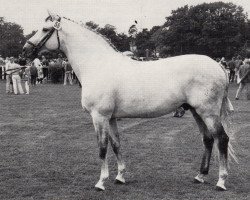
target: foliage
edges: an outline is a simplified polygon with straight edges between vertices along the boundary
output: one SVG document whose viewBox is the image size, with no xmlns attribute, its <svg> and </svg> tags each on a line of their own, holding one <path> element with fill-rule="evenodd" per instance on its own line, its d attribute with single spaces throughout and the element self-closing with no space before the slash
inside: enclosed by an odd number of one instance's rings
<svg viewBox="0 0 250 200">
<path fill-rule="evenodd" d="M 0 17 L 0 53 L 3 57 L 12 56 L 17 56 L 21 53 L 22 49 L 23 46 L 26 40 L 23 34 L 23 30 L 21 26 L 15 23 L 10 22 L 6 22 L 3 17 Z"/>
<path fill-rule="evenodd" d="M 247 15 L 243 12 L 243 8 L 231 3 L 216 2 L 214 3 L 205 3 L 195 6 L 185 6 L 173 11 L 171 16 L 167 17 L 165 24 L 161 27 L 160 31 L 156 31 L 152 38 L 156 45 L 161 47 L 165 51 L 164 54 L 168 53 L 169 54 L 175 55 L 191 53 L 205 54 L 214 57 L 223 56 L 230 57 L 239 52 L 241 48 L 246 40 L 246 25 Z"/>
<path fill-rule="evenodd" d="M 96 29 L 100 26 L 92 21 L 88 21 L 90 22 L 86 22 L 86 26 L 90 27 L 92 29 Z"/>
<path fill-rule="evenodd" d="M 110 39 L 111 43 L 121 52 L 129 50 L 129 39 L 127 35 L 123 33 L 121 33 L 117 34 L 116 29 L 113 25 L 107 24 L 103 27 L 105 28 L 98 27 L 100 26 L 94 23 L 95 22 L 89 21 L 91 22 L 86 22 L 86 26 L 90 27 L 90 28 L 94 29 L 98 32 L 106 37 L 106 38 Z"/>
<path fill-rule="evenodd" d="M 160 28 L 159 26 L 155 26 L 149 31 L 148 29 L 144 29 L 140 32 L 137 35 L 135 41 L 137 48 L 138 52 L 138 56 L 145 56 L 146 49 L 150 50 L 151 52 L 155 50 L 156 46 L 153 40 L 151 39 L 153 34 Z"/>
</svg>

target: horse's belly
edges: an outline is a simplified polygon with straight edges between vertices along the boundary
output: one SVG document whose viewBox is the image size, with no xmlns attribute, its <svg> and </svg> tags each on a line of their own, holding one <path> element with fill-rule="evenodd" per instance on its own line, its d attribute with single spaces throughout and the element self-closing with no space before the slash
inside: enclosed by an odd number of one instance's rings
<svg viewBox="0 0 250 200">
<path fill-rule="evenodd" d="M 113 117 L 120 118 L 150 118 L 159 117 L 167 114 L 171 112 L 181 105 L 182 103 L 181 101 L 169 100 L 168 99 L 161 101 L 154 101 L 144 100 L 140 99 L 140 100 L 128 102 L 121 102 L 117 105 L 113 114 Z"/>
<path fill-rule="evenodd" d="M 119 118 L 153 118 L 162 116 L 167 114 L 174 110 L 172 109 L 162 110 L 141 110 L 137 109 L 137 110 L 130 111 L 126 110 L 120 110 L 113 113 L 112 117 Z"/>
</svg>

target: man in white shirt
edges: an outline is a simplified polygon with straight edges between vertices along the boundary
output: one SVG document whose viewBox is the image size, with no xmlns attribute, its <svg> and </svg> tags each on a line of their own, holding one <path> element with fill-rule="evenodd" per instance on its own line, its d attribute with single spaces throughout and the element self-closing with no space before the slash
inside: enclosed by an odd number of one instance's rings
<svg viewBox="0 0 250 200">
<path fill-rule="evenodd" d="M 12 82 L 11 78 L 12 80 L 10 73 L 12 72 L 10 71 L 6 71 L 10 69 L 9 68 L 10 61 L 9 57 L 6 57 L 5 62 L 6 79 L 6 93 L 13 93 L 13 84 L 10 82 Z"/>
<path fill-rule="evenodd" d="M 43 66 L 39 58 L 35 58 L 33 61 L 34 66 L 36 67 L 38 72 L 37 83 L 42 83 L 43 79 L 43 69 L 42 71 Z"/>
<path fill-rule="evenodd" d="M 10 59 L 10 62 L 8 66 L 8 69 L 12 71 L 9 72 L 12 74 L 12 78 L 13 84 L 14 94 L 18 95 L 17 87 L 18 89 L 20 93 L 20 94 L 24 94 L 24 93 L 21 83 L 21 78 L 19 74 L 20 71 L 21 69 L 23 67 L 18 64 L 14 62 L 14 58 L 12 56 Z M 20 70 L 19 69 L 20 67 Z"/>
</svg>

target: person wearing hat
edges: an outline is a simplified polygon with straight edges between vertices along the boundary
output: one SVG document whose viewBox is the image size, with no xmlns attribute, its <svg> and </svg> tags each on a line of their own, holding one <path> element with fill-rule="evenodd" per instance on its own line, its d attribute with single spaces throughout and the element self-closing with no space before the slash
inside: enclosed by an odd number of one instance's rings
<svg viewBox="0 0 250 200">
<path fill-rule="evenodd" d="M 10 73 L 12 76 L 12 80 L 13 84 L 14 94 L 18 95 L 18 89 L 20 94 L 24 94 L 24 93 L 21 83 L 21 78 L 19 74 L 19 73 L 23 67 L 18 64 L 13 61 L 15 61 L 14 57 L 11 57 L 10 60 L 9 67 Z M 17 63 L 17 60 L 16 61 Z"/>
<path fill-rule="evenodd" d="M 237 81 L 237 82 L 239 85 L 239 87 L 236 93 L 236 95 L 235 99 L 238 100 L 239 100 L 239 95 L 246 85 L 246 84 L 250 82 L 250 59 L 248 58 L 244 60 L 244 64 L 240 66 L 239 71 L 239 77 Z"/>
</svg>

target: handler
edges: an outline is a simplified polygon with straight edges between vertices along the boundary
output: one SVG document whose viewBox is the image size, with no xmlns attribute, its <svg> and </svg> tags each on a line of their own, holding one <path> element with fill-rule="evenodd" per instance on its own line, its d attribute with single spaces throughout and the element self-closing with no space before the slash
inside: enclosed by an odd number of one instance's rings
<svg viewBox="0 0 250 200">
<path fill-rule="evenodd" d="M 7 71 L 9 70 L 10 58 L 8 57 L 6 57 L 5 62 L 5 67 L 6 83 L 6 93 L 8 94 L 13 93 L 13 86 L 11 74 L 11 71 Z"/>
<path fill-rule="evenodd" d="M 20 94 L 24 94 L 24 93 L 21 83 L 21 78 L 19 74 L 20 71 L 23 67 L 16 63 L 14 63 L 14 57 L 11 57 L 10 60 L 9 66 L 9 70 L 11 70 L 12 79 L 13 83 L 14 94 L 16 95 L 18 94 L 17 87 L 18 89 L 20 93 Z"/>
</svg>

